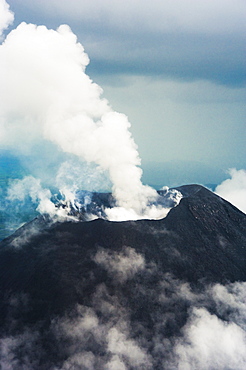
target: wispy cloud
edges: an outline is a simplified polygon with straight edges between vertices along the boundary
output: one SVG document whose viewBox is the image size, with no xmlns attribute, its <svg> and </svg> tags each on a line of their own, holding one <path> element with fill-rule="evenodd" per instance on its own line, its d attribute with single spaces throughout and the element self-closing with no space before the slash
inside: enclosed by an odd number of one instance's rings
<svg viewBox="0 0 246 370">
<path fill-rule="evenodd" d="M 94 258 L 95 262 L 104 267 L 111 276 L 116 279 L 118 283 L 120 282 L 124 282 L 128 279 L 133 278 L 135 274 L 139 271 L 143 270 L 145 267 L 145 261 L 142 255 L 135 252 L 135 250 L 129 247 L 125 247 L 120 253 L 115 252 L 111 252 L 103 249 L 99 249 Z"/>
</svg>

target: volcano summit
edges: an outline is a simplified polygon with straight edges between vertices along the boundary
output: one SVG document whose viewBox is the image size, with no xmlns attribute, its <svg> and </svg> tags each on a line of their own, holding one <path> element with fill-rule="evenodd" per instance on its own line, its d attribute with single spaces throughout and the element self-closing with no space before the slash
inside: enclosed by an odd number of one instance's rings
<svg viewBox="0 0 246 370">
<path fill-rule="evenodd" d="M 246 256 L 246 216 L 229 203 L 200 185 L 187 185 L 176 189 L 184 195 L 179 204 L 170 210 L 166 218 L 159 220 L 146 220 L 115 222 L 99 219 L 88 222 L 63 222 L 51 223 L 49 219 L 41 216 L 24 226 L 11 236 L 1 242 L 0 254 L 1 272 L 0 284 L 1 292 L 1 368 L 26 369 L 244 369 L 246 364 L 245 306 Z M 108 204 L 109 197 L 98 195 L 97 199 Z"/>
</svg>

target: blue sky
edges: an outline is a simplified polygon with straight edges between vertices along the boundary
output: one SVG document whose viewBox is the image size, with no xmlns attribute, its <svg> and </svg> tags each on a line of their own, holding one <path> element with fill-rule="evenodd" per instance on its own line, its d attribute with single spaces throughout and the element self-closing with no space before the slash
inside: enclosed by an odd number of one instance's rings
<svg viewBox="0 0 246 370">
<path fill-rule="evenodd" d="M 242 0 L 206 1 L 189 0 L 141 1 L 137 0 L 121 2 L 117 1 L 57 0 L 42 1 L 28 0 L 9 0 L 8 2 L 15 15 L 14 28 L 22 21 L 38 24 L 44 24 L 50 28 L 55 28 L 64 23 L 69 25 L 84 47 L 91 61 L 87 69 L 87 74 L 104 89 L 104 96 L 108 99 L 114 110 L 125 113 L 132 125 L 131 131 L 138 146 L 144 167 L 149 167 L 148 162 L 163 162 L 168 165 L 159 168 L 169 168 L 170 183 L 181 182 L 219 182 L 222 177 L 221 173 L 231 167 L 239 169 L 246 168 L 245 77 L 246 2 Z M 191 161 L 195 161 L 193 174 L 187 178 L 186 174 Z"/>
</svg>

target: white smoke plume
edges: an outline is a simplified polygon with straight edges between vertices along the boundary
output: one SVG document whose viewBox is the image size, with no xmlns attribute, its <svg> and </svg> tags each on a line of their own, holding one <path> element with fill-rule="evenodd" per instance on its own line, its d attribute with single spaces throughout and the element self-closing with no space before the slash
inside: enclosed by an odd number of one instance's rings
<svg viewBox="0 0 246 370">
<path fill-rule="evenodd" d="M 231 203 L 243 212 L 246 213 L 246 170 L 242 169 L 241 170 L 237 170 L 234 168 L 228 171 L 231 177 L 231 178 L 224 181 L 221 184 L 216 187 L 215 192 L 222 197 Z"/>
<path fill-rule="evenodd" d="M 54 203 L 51 200 L 52 195 L 49 189 L 43 188 L 40 180 L 35 178 L 31 176 L 26 176 L 21 180 L 17 180 L 9 187 L 7 196 L 7 200 L 13 201 L 16 200 L 24 202 L 26 197 L 30 197 L 33 203 L 37 204 L 37 211 L 42 214 L 47 214 L 51 217 L 54 217 L 60 220 L 65 220 L 68 218 L 72 219 L 73 217 L 69 217 L 68 214 L 69 209 L 67 210 L 61 207 L 56 207 Z M 65 201 L 69 204 L 73 205 L 74 201 L 73 197 L 73 193 L 63 188 Z"/>
<path fill-rule="evenodd" d="M 0 89 L 0 142 L 5 147 L 30 156 L 38 144 L 47 141 L 52 142 L 57 151 L 63 152 L 77 157 L 82 161 L 98 164 L 100 170 L 108 173 L 112 186 L 112 192 L 117 201 L 117 206 L 116 210 L 120 210 L 120 217 L 115 216 L 115 210 L 108 214 L 109 219 L 140 218 L 160 218 L 165 216 L 167 212 L 160 207 L 148 206 L 158 198 L 157 192 L 148 186 L 143 185 L 141 181 L 142 171 L 139 166 L 140 160 L 136 145 L 129 130 L 130 124 L 126 116 L 113 111 L 108 102 L 101 97 L 102 89 L 89 78 L 85 72 L 89 59 L 83 48 L 69 27 L 65 25 L 60 26 L 57 30 L 48 29 L 44 26 L 38 26 L 31 24 L 21 23 L 15 30 L 11 31 L 0 47 L 0 77 L 2 82 Z M 122 217 L 122 209 L 127 210 Z"/>
</svg>

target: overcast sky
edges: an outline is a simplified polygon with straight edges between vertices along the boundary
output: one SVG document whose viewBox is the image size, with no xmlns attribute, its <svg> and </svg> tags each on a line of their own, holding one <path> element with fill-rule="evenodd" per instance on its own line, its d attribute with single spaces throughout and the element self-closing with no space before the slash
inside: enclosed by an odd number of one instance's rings
<svg viewBox="0 0 246 370">
<path fill-rule="evenodd" d="M 131 129 L 143 161 L 158 161 L 162 162 L 182 160 L 189 161 L 193 160 L 225 170 L 230 167 L 246 168 L 245 75 L 246 2 L 242 0 L 162 0 L 143 1 L 137 0 L 121 2 L 117 0 L 72 0 L 68 1 L 62 0 L 7 0 L 15 16 L 14 28 L 22 21 L 29 23 L 44 24 L 50 28 L 55 28 L 64 23 L 68 24 L 84 47 L 91 61 L 86 71 L 93 80 L 102 86 L 105 95 L 114 109 L 127 115 L 132 125 Z"/>
</svg>

